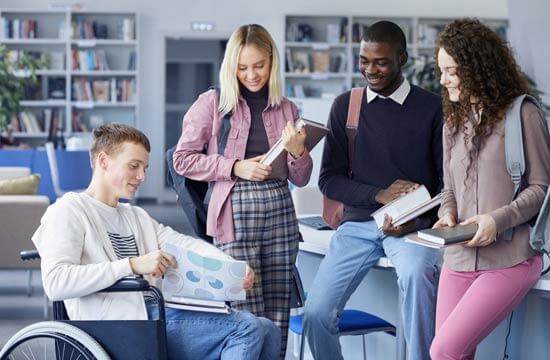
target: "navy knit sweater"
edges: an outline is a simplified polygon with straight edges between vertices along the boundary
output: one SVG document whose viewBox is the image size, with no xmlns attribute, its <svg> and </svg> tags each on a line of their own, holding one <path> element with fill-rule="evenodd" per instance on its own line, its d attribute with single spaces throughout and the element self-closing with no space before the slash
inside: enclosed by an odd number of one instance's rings
<svg viewBox="0 0 550 360">
<path fill-rule="evenodd" d="M 382 205 L 375 202 L 375 196 L 380 190 L 389 187 L 397 178 L 425 185 L 433 196 L 442 189 L 442 129 L 443 117 L 440 97 L 411 84 L 411 90 L 402 106 L 391 99 L 382 99 L 378 97 L 368 104 L 365 95 L 362 103 L 353 159 L 351 179 L 348 175 L 348 143 L 345 128 L 350 96 L 350 92 L 346 92 L 335 99 L 330 113 L 329 122 L 330 133 L 326 137 L 319 181 L 319 187 L 326 196 L 344 203 L 344 221 L 366 221 L 372 219 L 370 215 Z"/>
</svg>

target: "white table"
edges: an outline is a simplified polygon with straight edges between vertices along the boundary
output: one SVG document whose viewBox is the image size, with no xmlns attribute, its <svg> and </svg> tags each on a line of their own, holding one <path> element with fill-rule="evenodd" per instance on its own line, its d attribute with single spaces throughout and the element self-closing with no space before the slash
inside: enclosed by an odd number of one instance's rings
<svg viewBox="0 0 550 360">
<path fill-rule="evenodd" d="M 299 244 L 300 251 L 316 254 L 321 256 L 325 256 L 328 250 L 332 236 L 336 232 L 333 230 L 317 230 L 305 225 L 300 224 L 299 227 L 304 241 Z M 406 346 L 402 323 L 401 316 L 397 316 L 396 333 L 396 348 L 397 360 L 406 360 Z M 375 267 L 382 269 L 394 269 L 394 267 L 390 260 L 385 257 L 380 258 Z M 401 314 L 401 309 L 403 300 L 401 292 L 398 290 L 398 305 L 397 314 Z M 306 217 L 311 215 L 300 215 Z"/>
</svg>

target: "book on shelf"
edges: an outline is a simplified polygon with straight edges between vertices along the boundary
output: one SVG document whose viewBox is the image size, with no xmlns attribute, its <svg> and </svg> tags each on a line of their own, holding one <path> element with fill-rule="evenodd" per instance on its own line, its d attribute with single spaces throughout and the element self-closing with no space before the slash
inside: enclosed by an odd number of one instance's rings
<svg viewBox="0 0 550 360">
<path fill-rule="evenodd" d="M 429 247 L 440 248 L 453 245 L 471 240 L 474 236 L 478 228 L 478 224 L 470 224 L 466 225 L 457 225 L 453 227 L 449 227 L 435 228 L 420 230 L 415 234 L 408 235 L 406 241 Z"/>
<path fill-rule="evenodd" d="M 228 308 L 225 303 L 227 301 L 244 300 L 246 296 L 245 290 L 242 288 L 246 273 L 246 262 L 223 257 L 205 256 L 177 245 L 168 243 L 163 250 L 175 257 L 177 264 L 177 268 L 171 268 L 165 273 L 162 283 L 163 293 L 167 306 L 182 308 L 187 307 L 195 307 L 197 311 L 227 312 Z"/>
<path fill-rule="evenodd" d="M 310 61 L 309 57 L 309 53 L 306 51 L 294 51 L 292 54 L 293 65 L 291 66 L 294 68 L 294 72 L 308 74 L 311 70 Z"/>
<path fill-rule="evenodd" d="M 331 54 L 330 57 L 330 64 L 329 71 L 335 73 L 342 73 L 346 71 L 347 64 L 346 59 L 346 55 L 342 53 L 337 53 L 339 54 Z"/>
<path fill-rule="evenodd" d="M 72 64 L 72 70 L 89 71 L 106 71 L 110 70 L 108 63 L 107 56 L 105 50 L 101 49 L 95 50 L 79 50 L 73 49 L 71 54 Z"/>
<path fill-rule="evenodd" d="M 286 48 L 288 49 L 285 49 L 285 59 L 286 71 L 289 72 L 293 72 L 295 71 L 294 66 L 292 55 L 292 51 L 290 48 Z"/>
<path fill-rule="evenodd" d="M 66 79 L 63 77 L 51 77 L 49 78 L 48 79 L 48 99 L 65 99 L 66 97 Z"/>
<path fill-rule="evenodd" d="M 312 55 L 313 63 L 313 70 L 314 72 L 323 73 L 329 72 L 329 53 L 326 51 L 314 51 Z"/>
<path fill-rule="evenodd" d="M 134 40 L 135 38 L 135 31 L 134 20 L 131 18 L 127 17 L 123 19 L 121 24 L 119 24 L 120 27 L 118 37 L 123 40 L 127 41 Z"/>
<path fill-rule="evenodd" d="M 305 90 L 302 84 L 296 83 L 298 84 L 294 84 L 293 89 L 294 97 L 299 98 L 304 98 L 306 97 L 305 92 Z"/>
<path fill-rule="evenodd" d="M 3 36 L 2 38 L 23 39 L 33 39 L 37 37 L 37 21 L 34 19 L 22 19 L 16 18 L 12 19 L 6 18 L 1 18 L 3 19 L 1 23 Z"/>
<path fill-rule="evenodd" d="M 33 112 L 23 111 L 19 113 L 19 122 L 20 128 L 22 132 L 31 133 L 39 133 L 43 130 L 38 121 L 38 120 Z"/>
<path fill-rule="evenodd" d="M 127 69 L 131 71 L 135 71 L 136 69 L 136 53 L 135 51 L 131 51 L 129 55 L 128 65 Z"/>
<path fill-rule="evenodd" d="M 109 80 L 96 80 L 92 82 L 93 97 L 96 102 L 108 102 L 110 93 L 109 88 L 110 84 Z"/>
<path fill-rule="evenodd" d="M 281 137 L 268 151 L 260 161 L 262 164 L 271 165 L 272 169 L 271 178 L 285 178 L 288 172 L 287 165 L 287 151 L 285 150 Z M 317 144 L 329 131 L 325 125 L 306 119 L 300 118 L 295 123 L 295 129 L 298 131 L 305 127 L 306 135 L 305 146 L 310 152 Z"/>
<path fill-rule="evenodd" d="M 50 70 L 64 70 L 65 68 L 65 53 L 61 51 L 54 51 L 47 54 L 48 66 Z"/>
<path fill-rule="evenodd" d="M 392 219 L 392 225 L 397 226 L 402 225 L 436 207 L 441 204 L 441 193 L 432 198 L 426 187 L 423 184 L 414 190 L 392 201 L 380 208 L 371 215 L 374 219 L 377 225 L 379 230 L 382 229 L 384 221 L 384 217 L 387 213 Z"/>
<path fill-rule="evenodd" d="M 340 29 L 340 24 L 338 23 L 331 23 L 326 25 L 327 35 L 327 39 L 326 39 L 328 43 L 334 43 L 332 44 L 340 43 L 340 34 L 341 36 Z"/>
</svg>

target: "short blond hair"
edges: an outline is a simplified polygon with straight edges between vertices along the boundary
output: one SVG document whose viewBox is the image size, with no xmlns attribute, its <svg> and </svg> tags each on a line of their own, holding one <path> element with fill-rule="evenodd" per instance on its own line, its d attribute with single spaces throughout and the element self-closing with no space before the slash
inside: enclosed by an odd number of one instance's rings
<svg viewBox="0 0 550 360">
<path fill-rule="evenodd" d="M 243 47 L 247 45 L 252 45 L 262 52 L 269 56 L 271 64 L 270 74 L 268 84 L 269 104 L 272 106 L 279 105 L 282 99 L 282 82 L 280 72 L 280 63 L 277 46 L 268 31 L 260 25 L 256 24 L 249 24 L 242 26 L 235 30 L 229 39 L 226 48 L 219 75 L 220 81 L 220 92 L 219 111 L 224 115 L 233 111 L 237 106 L 240 93 L 237 75 L 238 60 Z"/>
<path fill-rule="evenodd" d="M 100 152 L 104 152 L 112 156 L 116 155 L 120 149 L 121 145 L 127 142 L 137 144 L 141 144 L 149 153 L 151 149 L 150 143 L 146 135 L 139 130 L 130 126 L 123 124 L 112 123 L 110 124 L 103 125 L 93 130 L 93 142 L 90 151 L 90 155 L 92 170 L 96 166 L 94 165 L 95 159 Z"/>
</svg>

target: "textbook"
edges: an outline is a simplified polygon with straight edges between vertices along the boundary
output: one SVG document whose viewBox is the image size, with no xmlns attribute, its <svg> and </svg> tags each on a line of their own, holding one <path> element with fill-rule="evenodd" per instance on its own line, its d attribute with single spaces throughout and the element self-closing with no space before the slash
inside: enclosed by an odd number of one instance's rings
<svg viewBox="0 0 550 360">
<path fill-rule="evenodd" d="M 392 218 L 392 222 L 394 226 L 402 225 L 437 206 L 441 204 L 441 193 L 432 198 L 424 185 L 420 185 L 418 188 L 394 200 L 380 208 L 371 215 L 374 219 L 380 231 L 382 229 L 384 221 L 384 215 L 387 214 Z"/>
<path fill-rule="evenodd" d="M 454 227 L 448 227 L 433 229 L 426 229 L 418 231 L 416 234 L 411 234 L 406 237 L 406 242 L 414 243 L 420 245 L 438 249 L 464 242 L 471 240 L 477 230 L 477 224 L 472 224 L 468 225 L 458 225 Z"/>
<path fill-rule="evenodd" d="M 218 313 L 223 313 L 227 314 L 230 313 L 231 309 L 230 305 L 223 301 L 208 300 L 204 300 L 193 298 L 172 296 L 169 300 L 165 300 L 165 306 L 184 310 L 195 311 Z"/>
<path fill-rule="evenodd" d="M 175 244 L 166 244 L 164 250 L 176 258 L 177 267 L 168 269 L 164 276 L 162 283 L 163 293 L 167 306 L 178 308 L 198 311 L 221 312 L 229 312 L 229 307 L 225 301 L 245 300 L 246 296 L 245 291 L 242 287 L 246 272 L 246 262 L 223 258 L 203 256 L 194 251 L 185 249 Z"/>
<path fill-rule="evenodd" d="M 285 150 L 281 139 L 279 139 L 268 151 L 261 160 L 260 163 L 272 166 L 272 173 L 271 178 L 285 178 L 287 175 L 287 151 Z M 307 119 L 299 118 L 295 124 L 295 129 L 298 131 L 305 127 L 306 133 L 305 146 L 310 152 L 317 144 L 329 131 L 325 125 Z"/>
<path fill-rule="evenodd" d="M 447 245 L 465 241 L 470 240 L 473 238 L 478 228 L 478 224 L 469 224 L 467 225 L 457 225 L 453 227 L 446 227 L 431 229 L 427 229 L 421 230 L 417 232 L 418 237 L 424 240 L 443 245 Z"/>
</svg>

